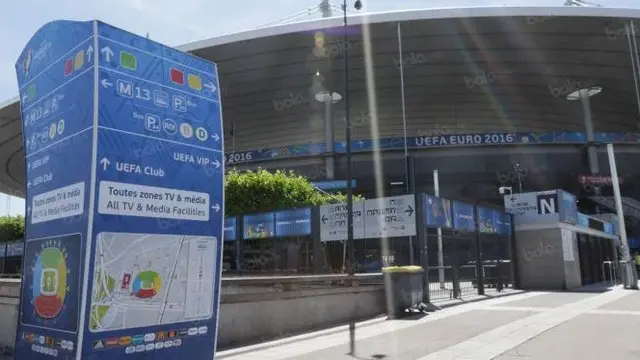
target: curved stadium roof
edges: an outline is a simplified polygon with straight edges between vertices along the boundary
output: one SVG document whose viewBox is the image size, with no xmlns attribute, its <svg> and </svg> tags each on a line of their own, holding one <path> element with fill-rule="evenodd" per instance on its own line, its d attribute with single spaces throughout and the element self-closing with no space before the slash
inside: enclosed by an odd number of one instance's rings
<svg viewBox="0 0 640 360">
<path fill-rule="evenodd" d="M 401 136 L 403 132 L 401 110 L 402 101 L 398 65 L 397 21 L 402 23 L 405 99 L 408 133 L 429 133 L 444 127 L 458 133 L 584 131 L 581 107 L 564 99 L 568 90 L 593 85 L 601 86 L 605 90 L 591 101 L 596 132 L 617 133 L 638 132 L 638 106 L 629 49 L 624 33 L 624 19 L 640 19 L 640 10 L 568 7 L 487 7 L 483 8 L 419 10 L 349 16 L 349 41 L 342 42 L 342 18 L 332 18 L 278 26 L 232 34 L 177 47 L 216 62 L 219 67 L 225 125 L 227 132 L 233 127 L 233 141 L 227 136 L 227 150 L 240 151 L 282 147 L 297 144 L 321 143 L 325 140 L 322 122 L 325 110 L 311 98 L 318 85 L 313 75 L 317 71 L 323 74 L 322 86 L 342 92 L 343 65 L 341 54 L 348 47 L 350 62 L 349 68 L 351 115 L 364 126 L 354 127 L 354 139 L 367 139 L 372 137 L 368 123 L 368 100 L 363 23 L 369 29 L 380 137 Z M 19 105 L 15 98 L 0 107 L 0 191 L 22 196 L 25 183 Z M 313 54 L 317 30 L 322 30 L 329 56 L 320 61 Z M 343 106 L 335 106 L 334 115 L 337 119 L 344 117 Z M 342 140 L 342 130 L 336 127 L 334 138 Z"/>
</svg>

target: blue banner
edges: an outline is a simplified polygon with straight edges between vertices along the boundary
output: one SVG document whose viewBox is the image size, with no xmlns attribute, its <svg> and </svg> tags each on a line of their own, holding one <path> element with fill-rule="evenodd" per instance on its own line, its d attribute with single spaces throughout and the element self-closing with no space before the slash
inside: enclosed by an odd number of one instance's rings
<svg viewBox="0 0 640 360">
<path fill-rule="evenodd" d="M 582 227 L 589 228 L 589 216 L 585 214 L 577 212 L 577 225 Z"/>
<path fill-rule="evenodd" d="M 501 211 L 497 210 L 494 213 L 497 233 L 501 235 L 510 236 L 512 233 L 512 229 L 511 214 Z"/>
<path fill-rule="evenodd" d="M 9 257 L 19 256 L 23 256 L 24 252 L 24 244 L 23 242 L 20 242 L 16 243 L 10 243 L 6 244 L 6 256 Z"/>
<path fill-rule="evenodd" d="M 138 359 L 158 356 L 170 358 L 199 357 L 213 358 L 216 342 L 223 227 L 223 169 L 221 109 L 216 65 L 96 21 L 81 23 L 56 20 L 40 29 L 25 48 L 17 65 L 27 162 L 27 228 L 25 270 L 23 292 L 22 315 L 16 349 L 17 358 L 42 359 L 54 357 L 104 359 Z"/>
<path fill-rule="evenodd" d="M 429 195 L 424 195 L 424 203 L 425 223 L 427 227 L 438 228 L 453 228 L 451 201 L 447 199 L 437 197 Z"/>
<path fill-rule="evenodd" d="M 458 201 L 453 201 L 453 228 L 457 230 L 469 232 L 474 232 L 476 229 L 474 209 L 473 205 L 465 203 Z"/>
<path fill-rule="evenodd" d="M 336 180 L 334 181 L 322 181 L 312 182 L 313 186 L 321 190 L 329 191 L 334 190 L 340 190 L 347 189 L 349 184 L 348 180 Z M 354 188 L 356 187 L 356 181 L 355 179 L 351 181 L 351 187 Z"/>
<path fill-rule="evenodd" d="M 247 215 L 243 215 L 243 239 L 258 239 L 275 237 L 275 215 L 272 211 L 268 213 L 264 213 Z"/>
<path fill-rule="evenodd" d="M 520 132 L 516 133 L 453 134 L 447 134 L 424 136 L 410 136 L 406 138 L 407 148 L 416 149 L 442 147 L 478 146 L 528 145 L 547 144 L 583 144 L 587 142 L 585 134 L 580 132 Z M 312 156 L 323 155 L 326 151 L 325 143 L 312 143 L 310 144 L 298 144 L 276 148 L 259 149 L 225 154 L 225 160 L 227 164 L 241 163 L 306 156 Z M 352 152 L 370 152 L 376 149 L 383 150 L 402 150 L 405 146 L 405 139 L 401 136 L 391 138 L 380 138 L 376 147 L 376 141 L 370 139 L 352 140 Z M 636 144 L 640 142 L 640 133 L 596 133 L 595 142 L 608 143 Z M 346 152 L 346 142 L 334 142 L 334 152 L 342 153 Z"/>
<path fill-rule="evenodd" d="M 577 224 L 578 219 L 578 215 L 576 197 L 572 194 L 562 190 L 558 190 L 559 196 L 559 220 L 566 223 L 573 224 Z"/>
<path fill-rule="evenodd" d="M 608 222 L 604 222 L 604 232 L 608 234 L 615 235 L 614 228 L 613 224 Z"/>
<path fill-rule="evenodd" d="M 482 233 L 497 233 L 498 229 L 496 221 L 497 213 L 498 213 L 496 209 L 490 208 L 478 207 L 478 217 L 479 231 Z"/>
<path fill-rule="evenodd" d="M 237 237 L 236 235 L 237 229 L 237 222 L 236 217 L 227 217 L 224 221 L 224 241 L 235 241 Z"/>
<path fill-rule="evenodd" d="M 277 237 L 298 236 L 311 235 L 311 208 L 300 208 L 302 209 L 283 210 L 275 212 L 275 234 Z"/>
</svg>

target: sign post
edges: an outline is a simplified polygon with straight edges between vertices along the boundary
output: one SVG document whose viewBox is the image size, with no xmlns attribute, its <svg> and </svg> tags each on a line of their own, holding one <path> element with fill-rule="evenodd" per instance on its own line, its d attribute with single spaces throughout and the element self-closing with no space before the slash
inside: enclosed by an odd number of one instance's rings
<svg viewBox="0 0 640 360">
<path fill-rule="evenodd" d="M 55 21 L 44 26 L 29 40 L 16 65 L 21 100 L 27 185 L 25 250 L 21 305 L 15 354 L 17 359 L 87 359 L 198 358 L 212 359 L 215 354 L 221 269 L 224 202 L 221 107 L 216 66 L 212 63 L 96 21 L 83 22 Z"/>
</svg>

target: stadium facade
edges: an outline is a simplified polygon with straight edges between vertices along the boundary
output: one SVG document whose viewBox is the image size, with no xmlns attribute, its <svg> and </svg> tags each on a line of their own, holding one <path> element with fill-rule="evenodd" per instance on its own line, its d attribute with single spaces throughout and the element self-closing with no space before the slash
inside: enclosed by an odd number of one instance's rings
<svg viewBox="0 0 640 360">
<path fill-rule="evenodd" d="M 640 199 L 640 98 L 638 89 L 640 66 L 636 41 L 640 31 L 640 10 L 572 7 L 488 7 L 482 8 L 418 10 L 349 16 L 346 28 L 339 17 L 269 27 L 195 42 L 179 48 L 216 62 L 219 66 L 224 119 L 227 168 L 293 169 L 314 181 L 347 180 L 345 154 L 346 97 L 351 123 L 355 191 L 372 196 L 380 184 L 385 195 L 409 191 L 434 193 L 433 170 L 439 170 L 440 196 L 467 201 L 503 202 L 497 188 L 510 185 L 514 192 L 564 189 L 579 196 L 582 208 L 606 203 L 611 193 L 606 183 L 609 169 L 604 143 L 614 143 L 627 208 L 636 206 L 633 199 Z M 26 186 L 18 97 L 0 107 L 0 191 L 21 196 Z M 51 110 L 51 104 L 41 104 L 31 116 Z M 349 58 L 348 75 L 344 66 L 344 56 Z M 44 136 L 36 141 L 50 141 Z"/>
</svg>

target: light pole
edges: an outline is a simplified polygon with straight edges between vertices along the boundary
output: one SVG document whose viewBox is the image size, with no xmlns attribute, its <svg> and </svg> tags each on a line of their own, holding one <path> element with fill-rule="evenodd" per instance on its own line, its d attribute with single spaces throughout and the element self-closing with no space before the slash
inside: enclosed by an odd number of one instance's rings
<svg viewBox="0 0 640 360">
<path fill-rule="evenodd" d="M 354 275 L 355 251 L 355 246 L 353 232 L 353 190 L 351 184 L 353 176 L 352 171 L 351 146 L 351 129 L 349 99 L 349 65 L 348 52 L 349 48 L 348 44 L 347 11 L 347 0 L 343 0 L 342 8 L 343 12 L 343 40 L 345 45 L 344 58 L 344 78 L 345 124 L 345 138 L 346 146 L 345 146 L 347 166 L 347 180 L 350 186 L 347 187 L 347 239 L 349 263 L 348 273 L 350 277 Z M 355 321 L 349 322 L 350 351 L 350 355 L 355 355 Z M 354 1 L 354 9 L 359 10 L 363 7 L 360 0 Z"/>
<path fill-rule="evenodd" d="M 344 58 L 344 84 L 345 92 L 343 97 L 345 106 L 345 147 L 347 167 L 347 181 L 351 182 L 353 177 L 352 170 L 351 137 L 351 128 L 349 98 L 349 61 L 348 52 L 349 46 L 345 46 L 348 42 L 347 0 L 343 0 L 342 8 L 343 12 L 343 40 L 345 45 Z M 350 276 L 354 274 L 355 252 L 353 229 L 353 191 L 352 186 L 348 186 L 346 195 L 347 199 L 347 239 L 349 263 L 348 273 Z M 359 10 L 363 7 L 360 0 L 354 1 L 354 9 Z"/>
<path fill-rule="evenodd" d="M 513 163 L 513 167 L 516 177 L 518 184 L 519 193 L 522 193 L 523 189 L 521 175 L 520 163 Z"/>
</svg>

